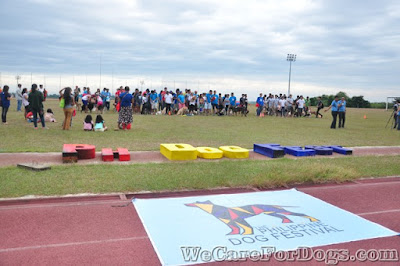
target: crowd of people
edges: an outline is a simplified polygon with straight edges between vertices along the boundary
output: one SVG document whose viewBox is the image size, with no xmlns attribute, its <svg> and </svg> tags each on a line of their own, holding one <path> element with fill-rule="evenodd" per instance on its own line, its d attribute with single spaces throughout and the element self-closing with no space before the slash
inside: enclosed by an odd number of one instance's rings
<svg viewBox="0 0 400 266">
<path fill-rule="evenodd" d="M 247 105 L 248 106 L 247 94 L 242 94 L 241 98 L 237 99 L 234 93 L 221 95 L 222 94 L 211 90 L 207 93 L 200 93 L 186 88 L 184 92 L 177 88 L 174 92 L 165 88 L 159 91 L 147 89 L 143 92 L 136 88 L 131 94 L 132 96 L 132 109 L 133 113 L 148 114 L 165 114 L 172 115 L 176 114 L 195 115 L 220 115 L 237 114 L 248 115 Z M 104 110 L 110 110 L 111 104 L 111 96 L 109 89 L 105 88 L 101 92 L 99 88 L 93 95 L 90 91 L 90 88 L 84 87 L 82 94 L 80 88 L 76 87 L 74 93 L 78 108 L 83 112 L 87 113 L 96 110 L 100 112 Z M 121 87 L 115 93 L 113 108 L 119 111 L 119 102 L 125 92 L 130 91 L 129 87 Z M 81 97 L 82 103 L 77 103 Z"/>
<path fill-rule="evenodd" d="M 43 129 L 48 129 L 45 125 L 46 120 L 43 105 L 43 103 L 46 99 L 47 95 L 47 91 L 43 87 L 43 85 L 37 86 L 36 84 L 32 84 L 31 90 L 29 91 L 25 88 L 21 90 L 21 84 L 18 84 L 18 88 L 16 92 L 17 106 L 17 111 L 22 112 L 22 104 L 24 107 L 24 116 L 28 121 L 32 121 L 36 130 L 38 128 L 36 123 L 40 122 Z M 7 115 L 10 105 L 11 95 L 9 91 L 9 86 L 5 85 L 0 93 L 0 104 L 2 107 L 2 123 L 6 125 L 8 124 L 7 119 Z M 46 117 L 51 121 L 55 121 L 54 117 L 51 110 L 47 110 L 51 112 L 48 116 L 46 111 Z"/>
<path fill-rule="evenodd" d="M 108 130 L 101 115 L 105 111 L 113 110 L 118 113 L 118 129 L 130 129 L 134 114 L 173 115 L 185 115 L 189 116 L 196 115 L 238 115 L 246 116 L 249 112 L 247 94 L 242 94 L 238 100 L 234 93 L 224 94 L 211 90 L 207 93 L 200 93 L 189 89 L 172 91 L 165 88 L 159 91 L 147 89 L 143 92 L 136 88 L 131 94 L 130 87 L 119 87 L 114 96 L 114 101 L 111 105 L 112 96 L 108 88 L 98 89 L 93 94 L 88 87 L 84 87 L 82 91 L 77 85 L 73 91 L 69 86 L 59 91 L 60 106 L 64 113 L 63 129 L 68 130 L 72 123 L 72 118 L 76 115 L 76 110 L 87 113 L 97 112 L 96 123 L 92 122 L 92 116 L 88 114 L 84 122 L 84 130 L 91 131 L 103 131 Z M 309 96 L 305 98 L 301 95 L 294 98 L 292 95 L 287 96 L 283 94 L 275 95 L 271 94 L 267 95 L 260 94 L 256 101 L 256 115 L 260 117 L 268 116 L 291 117 L 310 117 L 323 118 L 321 111 L 325 107 L 319 96 L 315 110 L 311 110 L 311 102 Z M 43 103 L 46 99 L 47 92 L 41 84 L 38 88 L 34 83 L 29 93 L 26 88 L 22 89 L 20 83 L 16 92 L 17 106 L 17 111 L 21 111 L 24 106 L 24 117 L 34 123 L 34 128 L 38 128 L 36 123 L 40 122 L 45 129 L 45 122 L 56 122 L 53 112 L 50 108 L 44 114 Z M 325 112 L 331 109 L 332 117 L 331 129 L 335 129 L 338 121 L 338 128 L 344 128 L 346 119 L 346 101 L 343 96 L 340 100 L 337 95 Z M 3 90 L 0 94 L 2 109 L 2 123 L 7 125 L 7 114 L 10 104 L 11 95 L 8 86 L 4 86 Z"/>
</svg>

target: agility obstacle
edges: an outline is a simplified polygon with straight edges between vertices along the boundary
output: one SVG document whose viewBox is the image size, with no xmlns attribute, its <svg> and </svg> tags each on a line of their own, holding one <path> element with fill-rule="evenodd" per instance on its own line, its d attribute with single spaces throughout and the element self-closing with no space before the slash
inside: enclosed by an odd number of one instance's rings
<svg viewBox="0 0 400 266">
<path fill-rule="evenodd" d="M 208 147 L 197 147 L 197 155 L 199 158 L 208 159 L 219 159 L 223 157 L 223 151 L 216 148 Z"/>
<path fill-rule="evenodd" d="M 279 158 L 284 156 L 285 154 L 284 148 L 282 146 L 281 148 L 279 144 L 254 144 L 253 149 L 254 152 L 267 156 L 271 158 Z"/>
<path fill-rule="evenodd" d="M 160 144 L 160 150 L 161 154 L 165 156 L 167 159 L 172 160 L 193 160 L 197 159 L 197 149 L 192 146 L 188 144 Z"/>
<path fill-rule="evenodd" d="M 298 146 L 285 146 L 284 149 L 285 153 L 291 155 L 298 157 L 313 156 L 317 155 L 316 154 L 316 151 L 311 149 L 303 149 L 302 147 Z"/>
<path fill-rule="evenodd" d="M 114 152 L 111 148 L 103 148 L 101 153 L 103 162 L 107 162 L 114 161 L 114 159 L 119 159 L 119 161 L 130 161 L 130 154 L 128 150 L 124 148 L 117 148 L 116 152 L 115 150 Z"/>
<path fill-rule="evenodd" d="M 249 150 L 242 148 L 238 146 L 222 146 L 218 148 L 223 152 L 224 157 L 235 159 L 241 159 L 248 158 L 249 156 Z"/>
<path fill-rule="evenodd" d="M 80 159 L 91 159 L 95 158 L 95 147 L 94 145 L 82 144 L 64 144 L 63 147 L 62 155 L 63 163 L 68 163 L 77 162 L 79 158 Z"/>
<path fill-rule="evenodd" d="M 344 155 L 352 155 L 352 150 L 338 145 L 334 146 L 324 146 L 308 145 L 303 148 L 299 146 L 281 146 L 278 144 L 254 144 L 253 150 L 255 152 L 271 158 L 277 158 L 282 157 L 287 154 L 298 157 L 302 157 L 320 155 L 331 155 L 335 152 Z"/>
<path fill-rule="evenodd" d="M 316 154 L 319 155 L 332 155 L 333 153 L 333 149 L 329 147 L 321 146 L 314 146 L 310 145 L 312 146 L 305 146 L 306 149 L 310 149 L 315 150 Z"/>
<path fill-rule="evenodd" d="M 198 158 L 209 159 L 219 159 L 223 157 L 234 159 L 244 159 L 249 158 L 249 150 L 238 146 L 220 146 L 218 149 L 213 147 L 194 147 L 188 144 L 160 144 L 160 153 L 170 160 L 176 161 L 194 160 Z M 352 155 L 352 150 L 338 145 L 330 146 L 324 146 L 308 145 L 303 148 L 299 146 L 282 146 L 270 143 L 271 144 L 254 144 L 253 148 L 254 152 L 272 158 L 279 158 L 287 154 L 297 157 L 303 157 L 319 155 L 331 156 L 334 152 L 344 155 Z M 91 159 L 95 158 L 95 146 L 86 144 L 63 144 L 62 158 L 64 163 L 76 162 L 81 159 Z M 101 152 L 102 161 L 107 162 L 111 162 L 117 159 L 120 161 L 130 161 L 130 152 L 125 148 L 117 148 L 117 151 L 110 148 L 103 148 Z"/>
</svg>

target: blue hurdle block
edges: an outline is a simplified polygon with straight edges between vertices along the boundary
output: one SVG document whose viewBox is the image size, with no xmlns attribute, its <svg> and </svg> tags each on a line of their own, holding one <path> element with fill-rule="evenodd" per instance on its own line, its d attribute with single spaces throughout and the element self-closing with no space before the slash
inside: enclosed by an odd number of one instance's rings
<svg viewBox="0 0 400 266">
<path fill-rule="evenodd" d="M 333 153 L 334 152 L 345 155 L 352 155 L 352 150 L 347 148 L 343 148 L 342 146 L 326 146 L 333 149 Z"/>
<path fill-rule="evenodd" d="M 322 146 L 318 146 L 308 145 L 310 146 L 305 146 L 305 149 L 310 149 L 315 150 L 317 155 L 332 155 L 333 151 L 333 149 L 328 147 Z"/>
<path fill-rule="evenodd" d="M 317 155 L 316 154 L 316 151 L 312 149 L 303 149 L 302 147 L 296 146 L 285 146 L 284 149 L 285 153 L 298 157 L 313 156 Z"/>
<path fill-rule="evenodd" d="M 253 149 L 254 152 L 267 156 L 271 158 L 276 158 L 283 157 L 285 154 L 283 147 L 279 147 L 281 146 L 278 144 L 254 144 Z"/>
</svg>

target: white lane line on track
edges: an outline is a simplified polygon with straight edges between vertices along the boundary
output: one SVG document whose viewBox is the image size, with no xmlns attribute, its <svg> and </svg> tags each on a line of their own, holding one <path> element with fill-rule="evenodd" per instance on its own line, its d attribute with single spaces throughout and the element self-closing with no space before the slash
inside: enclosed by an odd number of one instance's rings
<svg viewBox="0 0 400 266">
<path fill-rule="evenodd" d="M 44 245 L 30 246 L 14 248 L 10 248 L 0 249 L 0 253 L 9 252 L 21 251 L 28 250 L 36 249 L 49 248 L 65 247 L 72 246 L 85 245 L 96 244 L 111 243 L 115 242 L 126 241 L 139 240 L 148 239 L 148 236 L 140 236 L 142 237 L 121 238 L 114 239 L 100 240 L 89 241 L 79 242 L 62 243 L 58 244 L 52 244 Z"/>
<path fill-rule="evenodd" d="M 104 205 L 108 204 L 115 205 L 122 205 L 127 204 L 131 202 L 130 200 L 126 201 L 120 200 L 115 200 L 113 201 L 98 201 L 80 202 L 60 203 L 54 203 L 34 204 L 18 205 L 10 206 L 6 206 L 0 207 L 0 211 L 4 210 L 23 209 L 40 208 L 61 207 L 72 207 L 77 206 L 98 205 Z"/>
<path fill-rule="evenodd" d="M 374 186 L 390 185 L 394 185 L 395 184 L 400 185 L 400 178 L 399 181 L 382 182 L 376 183 L 363 183 L 349 184 L 339 185 L 325 186 L 311 187 L 307 187 L 303 188 L 303 187 L 298 188 L 298 190 L 302 191 L 307 190 L 312 190 L 319 189 L 317 190 L 324 189 L 333 189 L 337 188 L 354 187 Z"/>
<path fill-rule="evenodd" d="M 400 209 L 392 209 L 394 210 L 389 210 L 377 211 L 373 212 L 359 213 L 355 214 L 360 216 L 367 215 L 381 214 L 385 213 L 398 212 L 400 212 Z"/>
</svg>

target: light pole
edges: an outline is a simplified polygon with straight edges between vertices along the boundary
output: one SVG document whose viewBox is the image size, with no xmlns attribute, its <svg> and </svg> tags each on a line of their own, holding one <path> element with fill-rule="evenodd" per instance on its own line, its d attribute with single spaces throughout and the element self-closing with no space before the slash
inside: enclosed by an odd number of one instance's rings
<svg viewBox="0 0 400 266">
<path fill-rule="evenodd" d="M 295 62 L 296 60 L 296 54 L 287 54 L 287 62 L 288 60 L 290 64 L 289 73 L 289 80 L 288 91 L 288 96 L 287 94 L 288 98 L 290 94 L 290 90 L 291 74 L 291 66 L 292 62 Z"/>
<path fill-rule="evenodd" d="M 17 86 L 18 88 L 19 81 L 21 78 L 22 77 L 18 75 L 14 78 L 17 80 Z"/>
</svg>

